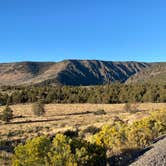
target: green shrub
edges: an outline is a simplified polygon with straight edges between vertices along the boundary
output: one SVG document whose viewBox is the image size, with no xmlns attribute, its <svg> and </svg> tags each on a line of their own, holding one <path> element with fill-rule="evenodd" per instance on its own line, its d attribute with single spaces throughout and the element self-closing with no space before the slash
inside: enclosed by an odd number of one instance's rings
<svg viewBox="0 0 166 166">
<path fill-rule="evenodd" d="M 135 103 L 133 104 L 129 103 L 125 103 L 124 107 L 124 111 L 127 112 L 131 113 L 135 113 L 139 111 L 138 106 L 139 105 Z"/>
<path fill-rule="evenodd" d="M 23 145 L 21 144 L 16 147 L 15 150 L 13 158 L 12 163 L 13 166 L 30 166 L 28 165 L 35 166 L 46 165 L 67 166 L 84 166 L 88 165 L 91 166 L 96 165 L 101 166 L 105 165 L 106 159 L 106 150 L 103 148 L 97 145 L 89 143 L 89 142 L 77 139 L 72 139 L 62 134 L 56 134 L 55 138 L 51 141 L 47 138 L 43 136 L 41 137 L 37 137 L 31 140 L 29 140 Z"/>
<path fill-rule="evenodd" d="M 82 139 L 72 139 L 71 145 L 71 149 L 74 154 L 75 158 L 76 158 L 76 162 L 78 166 L 97 166 L 102 166 L 106 165 L 106 149 L 96 144 L 91 143 L 86 141 Z"/>
<path fill-rule="evenodd" d="M 120 153 L 124 152 L 130 149 L 141 149 L 147 146 L 157 137 L 163 134 L 166 134 L 166 110 L 161 110 L 163 111 L 157 111 L 153 112 L 151 116 L 142 119 L 131 124 L 126 124 L 121 121 L 116 122 L 112 125 L 107 125 L 103 126 L 102 130 L 98 133 L 93 136 L 93 142 L 100 146 L 104 147 L 108 150 L 110 155 L 116 155 Z"/>
<path fill-rule="evenodd" d="M 166 111 L 164 110 L 153 111 L 150 117 L 143 118 L 142 120 L 134 122 L 134 123 L 128 126 L 127 131 L 128 142 L 130 145 L 128 146 L 135 148 L 142 148 L 148 145 L 152 142 L 152 140 L 161 135 L 166 133 Z"/>
<path fill-rule="evenodd" d="M 71 139 L 67 137 L 62 134 L 57 134 L 53 140 L 52 144 L 52 148 L 50 150 L 48 154 L 49 156 L 50 161 L 50 165 L 65 166 L 69 166 L 73 164 L 73 166 L 77 165 L 76 164 L 75 157 L 74 159 L 74 154 L 72 154 L 71 148 L 70 144 L 72 140 Z"/>
<path fill-rule="evenodd" d="M 95 113 L 94 111 L 94 115 L 105 115 L 107 113 L 102 109 L 97 110 Z"/>
<path fill-rule="evenodd" d="M 29 165 L 33 166 L 40 165 L 45 165 L 49 159 L 48 154 L 49 151 L 51 147 L 51 143 L 49 139 L 45 137 L 41 136 L 43 137 L 37 137 L 31 140 L 27 140 L 25 145 L 20 144 L 13 150 L 15 151 L 14 156 L 12 161 L 12 165 L 15 166 L 25 166 Z"/>
<path fill-rule="evenodd" d="M 127 128 L 127 133 L 126 133 L 128 140 L 128 147 L 133 148 L 139 148 L 137 149 L 143 148 L 151 143 L 152 140 L 157 136 L 159 135 L 157 134 L 155 134 L 153 130 L 154 123 L 152 123 L 154 122 L 148 119 L 143 119 L 143 120 L 135 122 Z"/>
<path fill-rule="evenodd" d="M 166 110 L 159 110 L 152 112 L 151 116 L 151 120 L 155 122 L 153 128 L 153 130 L 158 132 L 159 135 L 164 134 L 166 133 Z"/>
<path fill-rule="evenodd" d="M 1 120 L 2 120 L 6 122 L 10 122 L 10 121 L 13 117 L 13 110 L 7 105 L 3 111 L 1 116 Z"/>
<path fill-rule="evenodd" d="M 95 166 L 93 165 L 101 166 L 106 165 L 106 154 L 108 155 L 107 157 L 117 156 L 125 152 L 129 152 L 135 149 L 140 149 L 145 147 L 150 144 L 155 138 L 161 135 L 166 133 L 166 110 L 159 110 L 153 112 L 150 116 L 142 119 L 131 124 L 127 124 L 120 120 L 116 121 L 111 125 L 106 125 L 102 127 L 101 131 L 97 132 L 93 137 L 91 143 L 73 136 L 73 133 L 67 131 L 66 135 L 62 134 L 56 134 L 52 141 L 46 137 L 37 137 L 31 140 L 29 140 L 23 145 L 21 144 L 15 148 L 13 160 L 13 166 L 32 166 L 45 165 L 68 166 Z M 94 132 L 96 129 L 92 126 L 91 126 L 84 131 L 86 132 Z M 71 136 L 69 137 L 65 135 Z"/>
<path fill-rule="evenodd" d="M 102 130 L 98 133 L 94 135 L 94 141 L 96 144 L 106 148 L 109 152 L 109 153 L 114 154 L 120 153 L 123 148 L 125 148 L 126 140 L 127 140 L 125 131 L 126 127 L 125 123 L 117 122 L 115 124 L 110 126 L 108 125 L 103 126 Z"/>
<path fill-rule="evenodd" d="M 34 115 L 39 116 L 40 116 L 44 115 L 46 111 L 45 112 L 44 104 L 40 101 L 38 102 L 33 104 L 32 106 L 32 110 L 34 114 Z"/>
</svg>

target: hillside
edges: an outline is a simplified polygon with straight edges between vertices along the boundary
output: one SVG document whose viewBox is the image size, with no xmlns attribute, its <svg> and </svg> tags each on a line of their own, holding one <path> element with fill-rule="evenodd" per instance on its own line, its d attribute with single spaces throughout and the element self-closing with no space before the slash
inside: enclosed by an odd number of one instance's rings
<svg viewBox="0 0 166 166">
<path fill-rule="evenodd" d="M 125 82 L 129 77 L 137 73 L 150 66 L 151 65 L 147 63 L 131 62 L 112 62 L 108 61 L 88 60 L 65 60 L 57 63 L 53 62 L 29 62 L 7 63 L 0 63 L 0 85 L 6 85 L 39 84 L 44 84 L 77 85 L 92 85 L 103 84 L 117 81 L 121 82 Z"/>
<path fill-rule="evenodd" d="M 153 63 L 150 67 L 145 69 L 138 73 L 137 73 L 129 78 L 127 81 L 127 83 L 143 82 L 147 82 L 149 81 L 157 83 L 158 82 L 162 83 L 162 82 L 166 83 L 166 63 L 164 62 L 162 63 Z"/>
</svg>

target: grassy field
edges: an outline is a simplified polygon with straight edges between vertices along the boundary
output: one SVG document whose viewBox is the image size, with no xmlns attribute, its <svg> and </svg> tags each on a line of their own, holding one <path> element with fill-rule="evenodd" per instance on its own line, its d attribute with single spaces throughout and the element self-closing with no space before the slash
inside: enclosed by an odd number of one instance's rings
<svg viewBox="0 0 166 166">
<path fill-rule="evenodd" d="M 43 117 L 38 117 L 33 115 L 32 108 L 32 104 L 20 105 L 15 105 L 11 106 L 14 112 L 14 119 L 10 123 L 6 124 L 0 120 L 0 135 L 2 140 L 14 140 L 28 138 L 43 134 L 53 135 L 59 131 L 74 130 L 76 129 L 83 130 L 89 126 L 101 127 L 104 124 L 111 124 L 115 119 L 119 118 L 130 123 L 137 119 L 140 119 L 145 116 L 148 116 L 150 111 L 152 110 L 166 108 L 166 104 L 162 103 L 144 103 L 140 104 L 136 104 L 137 109 L 140 110 L 135 113 L 129 113 L 124 110 L 124 104 L 51 104 L 45 105 L 46 113 Z M 105 110 L 106 114 L 97 115 L 94 113 L 98 110 Z M 0 107 L 0 112 L 2 111 L 4 107 Z"/>
<path fill-rule="evenodd" d="M 50 136 L 54 135 L 58 132 L 73 131 L 78 131 L 80 136 L 81 134 L 84 139 L 89 139 L 92 135 L 92 133 L 84 132 L 90 127 L 95 130 L 106 124 L 112 124 L 115 120 L 119 119 L 124 121 L 127 123 L 131 123 L 134 121 L 150 115 L 150 112 L 159 109 L 166 109 L 166 103 L 143 103 L 139 104 L 132 104 L 136 111 L 135 113 L 128 112 L 124 109 L 125 104 L 51 104 L 45 105 L 46 114 L 44 116 L 40 117 L 35 116 L 32 111 L 32 104 L 27 104 L 23 105 L 23 104 L 14 105 L 10 106 L 12 109 L 14 114 L 14 118 L 10 122 L 6 124 L 2 121 L 0 121 L 0 165 L 4 166 L 11 165 L 11 160 L 12 152 L 10 152 L 11 148 L 17 146 L 18 142 L 23 141 L 26 139 L 45 134 Z M 1 113 L 5 106 L 0 106 L 0 113 Z M 100 110 L 104 110 L 104 112 Z"/>
</svg>

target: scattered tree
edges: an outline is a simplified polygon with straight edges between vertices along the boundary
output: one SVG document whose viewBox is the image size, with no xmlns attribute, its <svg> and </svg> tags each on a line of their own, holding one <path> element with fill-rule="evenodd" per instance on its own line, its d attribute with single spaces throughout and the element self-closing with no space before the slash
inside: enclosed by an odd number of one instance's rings
<svg viewBox="0 0 166 166">
<path fill-rule="evenodd" d="M 13 117 L 13 110 L 7 105 L 3 111 L 1 117 L 2 120 L 6 122 L 10 122 L 10 121 Z"/>
<path fill-rule="evenodd" d="M 44 115 L 46 111 L 45 112 L 44 104 L 40 101 L 35 103 L 32 105 L 32 110 L 34 114 L 34 115 L 39 116 L 43 116 Z"/>
<path fill-rule="evenodd" d="M 132 103 L 125 103 L 124 107 L 124 111 L 131 113 L 135 113 L 139 111 L 138 106 L 138 104 L 136 103 L 130 104 Z"/>
</svg>

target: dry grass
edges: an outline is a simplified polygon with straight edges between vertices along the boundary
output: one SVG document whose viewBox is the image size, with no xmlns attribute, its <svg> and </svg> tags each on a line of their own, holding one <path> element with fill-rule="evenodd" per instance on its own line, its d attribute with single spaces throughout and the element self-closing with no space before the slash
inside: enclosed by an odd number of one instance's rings
<svg viewBox="0 0 166 166">
<path fill-rule="evenodd" d="M 14 119 L 9 124 L 5 124 L 2 122 L 0 122 L 0 135 L 3 140 L 7 139 L 11 140 L 15 139 L 19 139 L 36 136 L 40 134 L 54 134 L 60 131 L 64 131 L 68 129 L 74 129 L 76 128 L 83 129 L 91 125 L 98 127 L 100 127 L 104 124 L 108 123 L 112 123 L 115 118 L 118 117 L 125 121 L 129 121 L 130 122 L 136 119 L 139 119 L 147 115 L 150 110 L 166 108 L 166 104 L 162 103 L 152 104 L 154 103 L 145 103 L 141 104 L 137 104 L 140 111 L 134 114 L 131 114 L 124 111 L 124 104 L 49 104 L 45 106 L 46 112 L 45 116 L 39 117 L 34 116 L 31 110 L 32 104 L 18 105 L 14 105 L 10 107 L 14 110 Z M 100 109 L 104 109 L 107 115 L 94 115 L 95 110 L 96 111 Z M 0 112 L 2 111 L 4 107 L 0 107 Z M 18 117 L 22 115 L 24 117 Z"/>
<path fill-rule="evenodd" d="M 7 166 L 11 165 L 11 158 L 12 154 L 5 151 L 0 151 L 0 165 L 3 166 Z"/>
<path fill-rule="evenodd" d="M 49 104 L 45 106 L 46 112 L 45 116 L 41 117 L 34 116 L 32 109 L 32 104 L 28 104 L 22 105 L 23 104 L 15 105 L 11 106 L 14 112 L 15 117 L 10 123 L 6 124 L 0 120 L 0 140 L 7 141 L 16 142 L 13 140 L 25 139 L 44 134 L 53 135 L 59 131 L 63 132 L 69 129 L 71 130 L 78 129 L 82 132 L 89 126 L 100 127 L 105 124 L 112 124 L 115 119 L 119 118 L 130 123 L 136 120 L 149 115 L 150 110 L 162 109 L 166 108 L 166 103 L 156 103 L 158 104 L 150 103 L 145 103 L 141 104 L 137 104 L 138 112 L 134 113 L 125 112 L 124 108 L 124 104 Z M 7 149 L 11 147 L 6 147 L 5 149 L 0 146 L 0 165 L 4 166 L 11 165 L 11 158 L 12 154 L 5 151 Z M 93 114 L 98 110 L 104 110 L 107 114 L 97 115 Z M 90 139 L 91 134 L 84 134 L 85 139 Z M 5 108 L 1 106 L 0 108 L 0 112 Z"/>
</svg>

